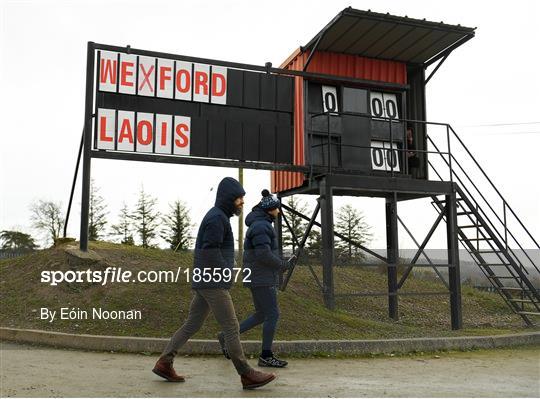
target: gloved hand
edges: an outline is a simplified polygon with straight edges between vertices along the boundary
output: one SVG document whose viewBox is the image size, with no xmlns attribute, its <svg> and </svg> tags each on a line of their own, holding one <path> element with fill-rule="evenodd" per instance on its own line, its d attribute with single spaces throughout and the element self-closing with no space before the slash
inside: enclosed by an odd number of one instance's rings
<svg viewBox="0 0 540 399">
<path fill-rule="evenodd" d="M 291 268 L 296 262 L 298 258 L 297 255 L 293 254 L 287 261 L 288 267 Z"/>
<path fill-rule="evenodd" d="M 294 255 L 289 258 L 290 259 L 284 260 L 283 259 L 281 271 L 283 273 L 289 271 L 292 267 L 298 256 Z"/>
</svg>

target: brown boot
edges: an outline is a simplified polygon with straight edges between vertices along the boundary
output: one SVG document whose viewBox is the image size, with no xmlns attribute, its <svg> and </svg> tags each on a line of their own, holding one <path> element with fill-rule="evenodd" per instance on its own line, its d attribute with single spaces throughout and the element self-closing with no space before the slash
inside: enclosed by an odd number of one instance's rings
<svg viewBox="0 0 540 399">
<path fill-rule="evenodd" d="M 172 361 L 162 357 L 160 357 L 156 363 L 152 371 L 159 376 L 165 379 L 170 382 L 183 382 L 186 380 L 183 376 L 176 374 L 172 364 Z"/>
<path fill-rule="evenodd" d="M 272 373 L 266 373 L 253 369 L 248 372 L 241 375 L 241 381 L 244 389 L 252 389 L 260 387 L 265 385 L 275 379 L 276 375 Z"/>
</svg>

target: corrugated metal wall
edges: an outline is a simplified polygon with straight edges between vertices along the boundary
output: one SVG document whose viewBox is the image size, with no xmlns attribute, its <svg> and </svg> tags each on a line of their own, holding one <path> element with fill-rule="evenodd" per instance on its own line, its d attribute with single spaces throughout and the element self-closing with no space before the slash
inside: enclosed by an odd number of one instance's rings
<svg viewBox="0 0 540 399">
<path fill-rule="evenodd" d="M 325 52 L 316 52 L 309 65 L 308 72 L 328 74 L 338 76 L 402 84 L 407 84 L 407 71 L 406 64 L 399 62 L 373 59 L 345 54 Z M 294 165 L 305 165 L 304 153 L 304 111 L 303 78 L 295 77 L 294 132 Z M 304 180 L 303 173 L 278 171 L 271 173 L 271 188 L 273 192 L 279 192 L 301 186 Z M 309 53 L 303 53 L 298 50 L 280 67 L 287 69 L 296 70 L 302 70 L 308 57 Z"/>
</svg>

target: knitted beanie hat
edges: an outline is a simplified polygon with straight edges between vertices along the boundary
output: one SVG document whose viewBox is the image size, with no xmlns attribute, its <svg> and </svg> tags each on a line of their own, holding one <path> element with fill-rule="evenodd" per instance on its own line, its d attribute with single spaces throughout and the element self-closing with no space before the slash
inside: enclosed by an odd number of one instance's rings
<svg viewBox="0 0 540 399">
<path fill-rule="evenodd" d="M 264 189 L 261 194 L 263 198 L 261 200 L 258 205 L 261 208 L 266 211 L 272 210 L 280 207 L 282 205 L 281 204 L 278 198 L 273 195 L 266 189 Z"/>
</svg>

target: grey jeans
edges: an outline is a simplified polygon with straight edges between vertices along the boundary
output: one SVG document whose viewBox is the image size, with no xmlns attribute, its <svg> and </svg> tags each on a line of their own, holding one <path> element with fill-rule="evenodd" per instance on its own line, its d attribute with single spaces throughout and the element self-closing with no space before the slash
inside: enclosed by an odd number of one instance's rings
<svg viewBox="0 0 540 399">
<path fill-rule="evenodd" d="M 188 316 L 183 325 L 175 332 L 161 356 L 166 358 L 172 361 L 181 347 L 201 328 L 210 311 L 212 312 L 224 333 L 225 339 L 226 347 L 233 363 L 239 375 L 249 372 L 252 368 L 249 365 L 246 359 L 240 342 L 239 325 L 236 315 L 232 299 L 228 290 L 224 289 L 200 289 L 193 291 L 194 295 L 190 305 Z"/>
</svg>

